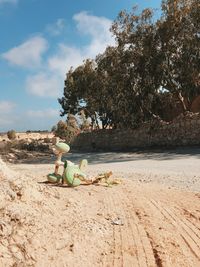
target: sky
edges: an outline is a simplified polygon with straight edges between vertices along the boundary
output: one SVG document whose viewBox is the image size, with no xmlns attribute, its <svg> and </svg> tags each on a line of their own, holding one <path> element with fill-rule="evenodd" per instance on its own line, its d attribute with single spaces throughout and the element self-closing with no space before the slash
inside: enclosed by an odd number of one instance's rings
<svg viewBox="0 0 200 267">
<path fill-rule="evenodd" d="M 0 0 L 0 132 L 5 132 L 12 129 L 17 131 L 38 130 L 50 130 L 60 119 L 64 120 L 67 118 L 59 116 L 61 108 L 57 99 L 63 95 L 64 82 L 66 74 L 71 66 L 75 68 L 82 63 L 84 59 L 93 58 L 98 54 L 103 52 L 108 45 L 115 45 L 114 38 L 109 30 L 112 23 L 116 18 L 119 12 L 124 9 L 130 11 L 133 6 L 137 5 L 140 10 L 147 7 L 159 9 L 161 0 L 92 0 Z"/>
</svg>

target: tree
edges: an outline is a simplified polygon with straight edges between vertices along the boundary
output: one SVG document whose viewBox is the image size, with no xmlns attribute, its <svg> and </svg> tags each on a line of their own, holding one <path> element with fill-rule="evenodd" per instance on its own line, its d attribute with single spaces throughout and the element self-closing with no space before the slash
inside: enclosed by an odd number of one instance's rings
<svg viewBox="0 0 200 267">
<path fill-rule="evenodd" d="M 136 14 L 136 8 L 134 8 L 131 14 L 124 11 L 121 12 L 112 27 L 112 30 L 116 37 L 118 45 L 118 49 L 122 51 L 121 59 L 126 65 L 126 74 L 123 78 L 125 84 L 124 86 L 127 90 L 126 98 L 129 99 L 129 118 L 131 115 L 131 126 L 139 122 L 147 120 L 153 115 L 152 107 L 153 105 L 154 97 L 158 92 L 160 85 L 160 67 L 161 62 L 160 55 L 157 49 L 156 28 L 155 24 L 153 22 L 153 11 L 150 9 L 143 10 L 141 14 Z"/>
<path fill-rule="evenodd" d="M 169 99 L 177 97 L 182 106 L 182 110 L 184 111 L 190 108 L 190 104 L 195 96 L 200 95 L 200 66 L 199 62 L 200 54 L 200 33 L 199 29 L 200 19 L 200 5 L 198 0 L 162 0 L 162 16 L 155 22 L 152 9 L 146 9 L 139 13 L 135 7 L 130 13 L 122 11 L 113 24 L 111 30 L 116 39 L 116 47 L 107 47 L 103 53 L 97 56 L 95 60 L 88 59 L 81 65 L 74 70 L 70 68 L 65 81 L 64 95 L 59 101 L 62 107 L 61 115 L 70 114 L 77 114 L 80 110 L 84 110 L 86 118 L 90 117 L 92 126 L 97 128 L 100 120 L 103 128 L 111 127 L 114 128 L 132 128 L 158 115 L 162 116 L 162 107 L 166 94 Z"/>
<path fill-rule="evenodd" d="M 199 82 L 200 78 L 200 66 L 199 62 L 200 54 L 200 34 L 199 30 L 200 16 L 200 4 L 198 0 L 178 0 L 174 1 L 170 0 L 164 0 L 162 3 L 163 17 L 157 23 L 158 31 L 157 29 L 157 34 L 159 41 L 159 45 L 162 57 L 162 81 L 161 86 L 173 94 L 175 94 L 181 103 L 184 111 L 190 108 L 190 104 L 195 96 L 197 96 L 200 92 L 200 86 Z M 186 105 L 184 99 L 187 99 L 188 105 Z"/>
<path fill-rule="evenodd" d="M 71 68 L 67 74 L 66 81 L 65 79 L 64 96 L 60 99 L 58 100 L 62 107 L 61 117 L 69 113 L 71 114 L 75 114 L 79 112 L 83 107 L 83 106 L 87 106 L 90 95 L 87 93 L 92 90 L 93 86 L 93 82 L 95 79 L 94 61 L 90 60 L 86 60 L 84 64 L 79 66 L 74 70 Z"/>
<path fill-rule="evenodd" d="M 55 124 L 53 127 L 52 125 L 51 132 L 55 132 L 57 128 Z"/>
<path fill-rule="evenodd" d="M 144 11 L 139 15 L 129 14 L 122 11 L 113 26 L 112 30 L 116 37 L 117 43 L 117 47 L 108 47 L 103 54 L 97 56 L 95 62 L 88 60 L 82 65 L 77 68 L 73 71 L 72 69 L 68 72 L 64 90 L 64 97 L 59 101 L 63 109 L 62 115 L 66 114 L 70 112 L 74 114 L 78 112 L 83 104 L 87 115 L 91 117 L 92 123 L 96 122 L 98 125 L 98 118 L 101 120 L 103 128 L 110 127 L 114 128 L 127 127 L 134 127 L 138 122 L 143 121 L 151 115 L 151 108 L 153 100 L 152 96 L 159 87 L 159 84 L 152 73 L 156 68 L 156 63 L 155 55 L 152 57 L 152 50 L 155 50 L 154 45 L 155 28 L 152 22 L 152 13 L 149 9 Z"/>
</svg>

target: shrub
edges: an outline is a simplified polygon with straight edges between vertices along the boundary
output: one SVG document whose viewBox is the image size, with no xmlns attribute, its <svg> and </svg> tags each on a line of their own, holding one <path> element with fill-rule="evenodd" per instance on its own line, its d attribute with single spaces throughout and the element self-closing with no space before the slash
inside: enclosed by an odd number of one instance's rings
<svg viewBox="0 0 200 267">
<path fill-rule="evenodd" d="M 7 132 L 7 137 L 8 135 L 9 140 L 13 140 L 16 139 L 16 132 L 13 130 L 11 130 Z"/>
<path fill-rule="evenodd" d="M 76 120 L 74 116 L 73 115 L 69 115 L 68 118 L 67 122 L 61 121 L 59 121 L 56 128 L 55 135 L 56 136 L 60 138 L 65 140 L 69 144 L 80 131 L 80 129 L 78 128 Z"/>
<path fill-rule="evenodd" d="M 58 138 L 63 138 L 65 137 L 65 133 L 67 129 L 67 124 L 63 121 L 60 120 L 57 124 L 57 126 L 55 132 L 55 136 L 60 137 Z"/>
</svg>

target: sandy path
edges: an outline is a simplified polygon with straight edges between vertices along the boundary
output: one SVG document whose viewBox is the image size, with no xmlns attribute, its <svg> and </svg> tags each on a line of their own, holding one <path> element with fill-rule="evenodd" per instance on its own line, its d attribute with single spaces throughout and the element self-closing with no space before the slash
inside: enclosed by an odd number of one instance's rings
<svg viewBox="0 0 200 267">
<path fill-rule="evenodd" d="M 91 176 L 103 170 L 114 170 L 114 176 L 124 176 L 132 179 L 123 179 L 123 184 L 111 187 L 99 186 L 82 186 L 75 188 L 60 187 L 43 183 L 47 173 L 52 172 L 53 164 L 23 164 L 10 166 L 13 170 L 18 171 L 23 179 L 23 185 L 21 191 L 17 191 L 17 197 L 7 202 L 6 208 L 0 212 L 1 219 L 0 226 L 0 234 L 2 238 L 0 242 L 0 266 L 32 266 L 41 267 L 52 266 L 56 267 L 69 266 L 81 267 L 86 266 L 102 266 L 165 267 L 200 267 L 200 209 L 199 205 L 200 193 L 176 189 L 169 187 L 170 183 L 177 188 L 182 185 L 180 181 L 181 176 L 164 173 L 151 175 L 150 181 L 145 173 L 134 173 L 132 166 L 134 161 L 128 163 L 125 161 L 106 164 L 100 162 L 93 164 L 89 167 L 88 172 Z M 190 191 L 193 185 L 189 180 Z M 10 230 L 9 235 L 5 234 Z"/>
</svg>

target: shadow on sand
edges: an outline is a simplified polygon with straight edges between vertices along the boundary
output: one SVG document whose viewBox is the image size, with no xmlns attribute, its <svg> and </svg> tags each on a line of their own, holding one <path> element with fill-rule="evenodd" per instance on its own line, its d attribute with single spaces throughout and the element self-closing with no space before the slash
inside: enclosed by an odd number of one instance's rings
<svg viewBox="0 0 200 267">
<path fill-rule="evenodd" d="M 142 160 L 155 160 L 162 161 L 167 160 L 182 159 L 190 157 L 200 159 L 200 148 L 195 146 L 196 147 L 182 147 L 166 149 L 162 148 L 146 149 L 140 149 L 130 152 L 85 152 L 87 153 L 81 152 L 70 152 L 63 156 L 63 160 L 69 160 L 77 164 L 78 164 L 81 159 L 87 159 L 90 164 L 97 164 L 117 162 L 133 161 Z M 22 160 L 16 163 L 35 164 L 53 164 L 57 158 L 53 155 L 47 155 L 47 154 L 42 157 L 37 157 L 30 159 L 26 159 Z"/>
</svg>

